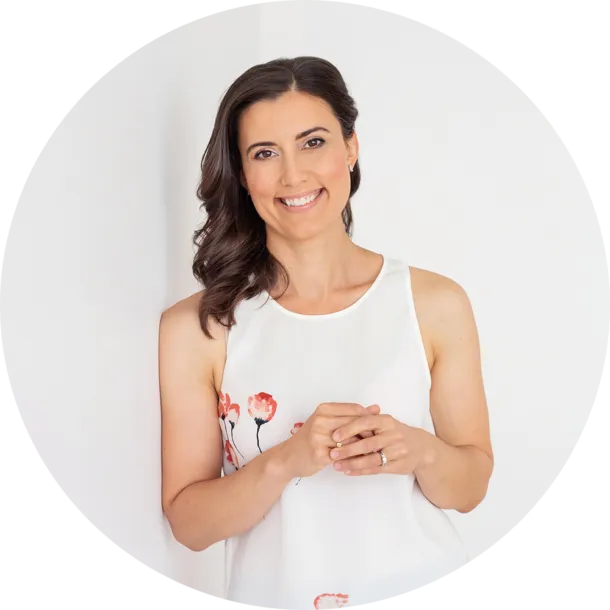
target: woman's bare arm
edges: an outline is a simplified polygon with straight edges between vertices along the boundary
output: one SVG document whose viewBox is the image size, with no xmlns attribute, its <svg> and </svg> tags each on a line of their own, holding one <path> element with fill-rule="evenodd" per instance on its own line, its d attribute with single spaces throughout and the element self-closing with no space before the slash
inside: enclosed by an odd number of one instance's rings
<svg viewBox="0 0 610 610">
<path fill-rule="evenodd" d="M 469 298 L 461 286 L 449 278 L 428 272 L 414 274 L 418 313 L 434 347 L 434 364 L 432 368 L 432 387 L 430 397 L 430 408 L 436 434 L 430 437 L 431 460 L 415 472 L 420 487 L 429 500 L 441 508 L 452 508 L 462 512 L 469 512 L 477 506 L 485 496 L 493 469 L 494 459 L 490 438 L 489 418 L 482 376 L 479 339 L 475 320 Z"/>
<path fill-rule="evenodd" d="M 234 473 L 221 477 L 222 459 L 222 435 L 218 420 L 218 399 L 214 379 L 222 369 L 217 363 L 224 363 L 225 345 L 225 329 L 212 321 L 210 328 L 215 340 L 208 339 L 201 330 L 198 317 L 198 303 L 199 293 L 177 303 L 162 314 L 159 331 L 159 373 L 162 419 L 162 506 L 176 540 L 191 550 L 200 551 L 219 541 L 246 531 L 260 521 L 292 478 L 285 466 L 283 443 L 258 456 Z"/>
</svg>

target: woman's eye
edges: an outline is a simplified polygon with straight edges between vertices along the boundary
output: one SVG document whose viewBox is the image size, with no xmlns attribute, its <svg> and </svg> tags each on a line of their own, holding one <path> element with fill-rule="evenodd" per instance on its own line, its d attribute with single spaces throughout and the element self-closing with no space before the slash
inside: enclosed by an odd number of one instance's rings
<svg viewBox="0 0 610 610">
<path fill-rule="evenodd" d="M 317 148 L 323 145 L 325 141 L 321 138 L 315 138 L 308 140 L 309 141 L 305 144 L 309 144 L 313 142 L 319 142 L 321 143 L 317 146 L 312 147 L 314 148 Z"/>
<path fill-rule="evenodd" d="M 270 157 L 266 155 L 263 154 L 266 153 L 271 153 L 273 152 L 267 149 L 263 149 L 255 154 L 254 157 L 256 159 L 266 159 Z"/>
</svg>

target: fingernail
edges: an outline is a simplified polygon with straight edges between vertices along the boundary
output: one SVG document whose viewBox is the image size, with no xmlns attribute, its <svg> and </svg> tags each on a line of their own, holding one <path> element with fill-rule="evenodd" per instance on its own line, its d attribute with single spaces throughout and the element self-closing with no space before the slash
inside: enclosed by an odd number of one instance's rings
<svg viewBox="0 0 610 610">
<path fill-rule="evenodd" d="M 337 470 L 341 470 L 342 468 L 342 464 L 340 463 L 336 463 L 335 462 L 334 467 Z"/>
<path fill-rule="evenodd" d="M 339 441 L 341 440 L 341 436 L 340 433 L 337 432 L 333 434 L 333 438 L 335 441 Z"/>
<path fill-rule="evenodd" d="M 335 459 L 339 457 L 339 451 L 337 450 L 332 450 L 330 454 L 331 458 Z"/>
<path fill-rule="evenodd" d="M 348 475 L 352 472 L 348 470 L 344 471 L 345 476 L 346 475 Z"/>
</svg>

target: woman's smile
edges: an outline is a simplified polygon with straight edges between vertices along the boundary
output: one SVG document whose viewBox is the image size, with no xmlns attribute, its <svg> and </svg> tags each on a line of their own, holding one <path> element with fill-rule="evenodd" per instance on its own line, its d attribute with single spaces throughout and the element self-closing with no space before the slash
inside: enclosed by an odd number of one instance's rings
<svg viewBox="0 0 610 610">
<path fill-rule="evenodd" d="M 326 192 L 324 188 L 318 190 L 297 198 L 276 198 L 275 201 L 279 203 L 283 209 L 289 212 L 302 212 L 311 209 L 316 206 L 321 199 L 323 194 Z"/>
</svg>

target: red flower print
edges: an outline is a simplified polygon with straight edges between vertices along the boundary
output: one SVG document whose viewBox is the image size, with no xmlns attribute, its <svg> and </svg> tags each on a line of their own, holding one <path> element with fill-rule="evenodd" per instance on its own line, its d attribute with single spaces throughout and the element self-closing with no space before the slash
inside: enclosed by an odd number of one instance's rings
<svg viewBox="0 0 610 610">
<path fill-rule="evenodd" d="M 277 406 L 276 402 L 270 394 L 263 392 L 257 394 L 248 398 L 249 412 L 250 416 L 254 418 L 257 424 L 261 425 L 270 421 L 275 414 Z"/>
<path fill-rule="evenodd" d="M 230 405 L 230 398 L 229 394 L 224 394 L 221 390 L 219 393 L 218 413 L 218 417 L 224 421 L 227 415 Z"/>
<path fill-rule="evenodd" d="M 314 601 L 314 607 L 318 610 L 327 610 L 344 607 L 348 602 L 348 595 L 344 594 L 322 594 L 317 597 Z"/>
<path fill-rule="evenodd" d="M 254 420 L 257 425 L 257 445 L 261 454 L 262 452 L 260 447 L 259 436 L 260 428 L 263 424 L 267 423 L 274 417 L 277 407 L 277 403 L 269 393 L 261 392 L 248 398 L 248 410 L 249 414 Z"/>
<path fill-rule="evenodd" d="M 234 450 L 230 442 L 227 440 L 225 443 L 226 458 L 228 462 L 232 464 L 236 469 L 239 469 L 239 463 L 237 457 L 237 455 Z"/>
<path fill-rule="evenodd" d="M 240 414 L 240 408 L 238 404 L 231 404 L 228 409 L 227 414 L 227 418 L 233 427 L 237 424 Z"/>
<path fill-rule="evenodd" d="M 226 420 L 229 421 L 231 428 L 231 439 L 235 448 L 243 458 L 243 456 L 236 447 L 233 434 L 233 431 L 239 419 L 240 411 L 239 404 L 231 403 L 230 394 L 219 392 L 218 415 L 223 423 L 225 431 L 225 435 L 228 439 L 228 433 L 226 425 Z"/>
</svg>

